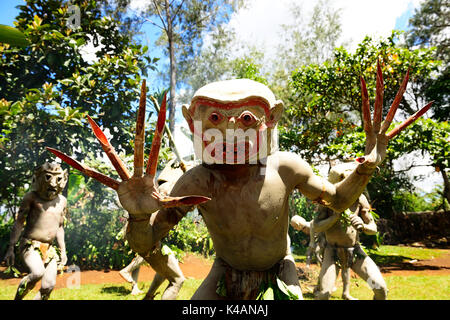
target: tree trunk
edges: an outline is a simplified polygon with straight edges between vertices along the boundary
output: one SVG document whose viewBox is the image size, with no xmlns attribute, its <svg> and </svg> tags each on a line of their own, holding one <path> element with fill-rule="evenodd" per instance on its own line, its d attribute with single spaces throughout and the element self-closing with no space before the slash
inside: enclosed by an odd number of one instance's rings
<svg viewBox="0 0 450 320">
<path fill-rule="evenodd" d="M 168 47 L 170 63 L 170 93 L 168 111 L 169 109 L 169 128 L 171 132 L 174 132 L 175 120 L 175 102 L 176 80 L 176 67 L 174 47 L 173 30 L 173 23 L 170 10 L 170 5 L 168 0 L 165 0 L 166 11 L 167 25 Z"/>
<path fill-rule="evenodd" d="M 439 167 L 440 171 L 442 175 L 444 183 L 444 188 L 443 195 L 446 200 L 447 200 L 448 204 L 450 204 L 450 183 L 446 172 L 444 167 L 440 166 Z"/>
</svg>

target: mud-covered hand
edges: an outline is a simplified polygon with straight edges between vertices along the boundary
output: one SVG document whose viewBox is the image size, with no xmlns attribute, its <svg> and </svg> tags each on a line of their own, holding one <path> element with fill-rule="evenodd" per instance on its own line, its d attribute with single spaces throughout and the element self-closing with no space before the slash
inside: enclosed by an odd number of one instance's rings
<svg viewBox="0 0 450 320">
<path fill-rule="evenodd" d="M 407 86 L 409 75 L 409 70 L 406 74 L 386 117 L 382 123 L 382 112 L 383 106 L 384 84 L 380 64 L 377 62 L 376 96 L 374 104 L 374 110 L 373 119 L 371 119 L 369 99 L 365 81 L 360 77 L 362 94 L 362 109 L 364 124 L 364 129 L 366 136 L 365 156 L 358 161 L 364 164 L 367 169 L 373 169 L 383 161 L 386 155 L 387 146 L 390 139 L 391 139 L 425 113 L 431 107 L 432 102 L 429 103 L 409 118 L 388 133 L 386 133 L 390 126 Z"/>
<path fill-rule="evenodd" d="M 364 223 L 362 219 L 358 216 L 354 214 L 352 214 L 349 216 L 350 222 L 355 229 L 359 231 L 363 229 L 364 225 Z"/>
<path fill-rule="evenodd" d="M 200 196 L 195 196 L 173 197 L 160 195 L 155 184 L 155 177 L 166 115 L 166 94 L 160 109 L 147 165 L 144 174 L 144 152 L 146 92 L 145 79 L 142 86 L 136 125 L 134 160 L 134 171 L 132 176 L 117 154 L 105 135 L 98 125 L 88 116 L 89 122 L 95 135 L 99 141 L 103 149 L 122 180 L 121 182 L 104 175 L 82 164 L 61 152 L 55 149 L 47 147 L 48 150 L 76 169 L 117 191 L 121 204 L 130 214 L 137 215 L 149 214 L 166 207 L 173 207 L 185 205 L 195 205 L 210 200 L 209 198 Z"/>
<path fill-rule="evenodd" d="M 65 251 L 61 251 L 61 259 L 59 265 L 62 267 L 66 265 L 68 260 L 67 255 Z"/>
</svg>

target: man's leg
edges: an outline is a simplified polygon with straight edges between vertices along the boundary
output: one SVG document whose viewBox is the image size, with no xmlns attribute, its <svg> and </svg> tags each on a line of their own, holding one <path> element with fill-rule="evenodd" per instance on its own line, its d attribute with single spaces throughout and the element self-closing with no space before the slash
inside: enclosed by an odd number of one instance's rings
<svg viewBox="0 0 450 320">
<path fill-rule="evenodd" d="M 176 258 L 173 254 L 163 255 L 160 249 L 157 249 L 146 257 L 147 261 L 150 265 L 156 272 L 158 274 L 169 281 L 169 285 L 164 292 L 161 298 L 163 300 L 175 300 L 185 280 L 185 278 L 179 266 L 178 260 Z"/>
<path fill-rule="evenodd" d="M 191 299 L 194 300 L 222 300 L 226 298 L 217 295 L 217 285 L 219 281 L 222 277 L 226 270 L 226 265 L 219 259 L 221 258 L 216 258 L 208 275 L 199 287 L 194 294 Z"/>
<path fill-rule="evenodd" d="M 341 275 L 343 284 L 343 291 L 342 298 L 346 300 L 358 300 L 350 295 L 350 268 L 346 267 L 343 267 L 341 271 Z"/>
<path fill-rule="evenodd" d="M 119 273 L 127 282 L 132 283 L 137 282 L 137 277 L 135 281 L 132 274 L 137 268 L 138 270 L 140 266 L 144 261 L 144 259 L 140 256 L 136 256 L 131 262 L 131 263 L 121 270 L 120 271 Z"/>
<path fill-rule="evenodd" d="M 334 252 L 333 248 L 326 247 L 324 251 L 324 255 L 321 270 L 319 276 L 319 285 L 318 283 L 319 288 L 317 294 L 316 299 L 323 300 L 328 300 L 330 297 L 335 287 L 336 277 L 336 268 Z"/>
<path fill-rule="evenodd" d="M 43 275 L 41 283 L 41 287 L 39 291 L 34 298 L 34 300 L 48 300 L 50 295 L 56 284 L 57 270 L 57 259 L 52 259 L 49 263 L 45 269 L 44 275 Z"/>
<path fill-rule="evenodd" d="M 297 269 L 295 265 L 295 261 L 292 255 L 287 255 L 280 263 L 280 272 L 279 276 L 282 281 L 287 285 L 290 290 L 298 296 L 299 300 L 303 300 L 302 293 L 297 274 Z"/>
<path fill-rule="evenodd" d="M 153 300 L 156 294 L 156 291 L 164 281 L 166 279 L 158 273 L 156 273 L 154 277 L 150 287 L 143 300 Z"/>
<path fill-rule="evenodd" d="M 22 300 L 29 291 L 33 289 L 38 281 L 43 277 L 45 270 L 44 264 L 38 251 L 31 247 L 30 247 L 25 251 L 23 253 L 23 259 L 30 272 L 29 274 L 22 279 L 20 283 L 15 296 L 15 300 Z"/>
<path fill-rule="evenodd" d="M 381 273 L 378 267 L 370 257 L 366 256 L 364 257 L 360 257 L 354 262 L 352 266 L 352 270 L 368 283 L 369 287 L 374 291 L 374 300 L 386 300 L 388 291 L 387 286 Z"/>
</svg>

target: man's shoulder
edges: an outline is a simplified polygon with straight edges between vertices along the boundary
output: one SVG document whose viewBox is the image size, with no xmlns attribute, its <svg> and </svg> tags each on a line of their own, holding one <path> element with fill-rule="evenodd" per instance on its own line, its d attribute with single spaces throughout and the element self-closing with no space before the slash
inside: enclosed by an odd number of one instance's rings
<svg viewBox="0 0 450 320">
<path fill-rule="evenodd" d="M 270 167 L 274 168 L 280 172 L 284 172 L 290 175 L 294 175 L 305 172 L 309 167 L 308 163 L 299 155 L 295 153 L 291 152 L 283 151 L 277 151 L 269 156 L 267 162 Z"/>
</svg>

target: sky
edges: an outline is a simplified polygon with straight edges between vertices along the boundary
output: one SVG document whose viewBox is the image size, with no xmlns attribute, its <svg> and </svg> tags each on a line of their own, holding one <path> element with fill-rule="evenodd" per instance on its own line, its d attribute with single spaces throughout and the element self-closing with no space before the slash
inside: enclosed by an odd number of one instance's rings
<svg viewBox="0 0 450 320">
<path fill-rule="evenodd" d="M 419 7 L 423 0 L 330 0 L 330 5 L 341 10 L 341 19 L 342 33 L 340 41 L 348 44 L 347 49 L 351 50 L 355 49 L 357 45 L 367 34 L 376 38 L 390 36 L 392 29 L 406 30 L 408 26 L 408 19 L 414 14 L 414 9 Z M 288 23 L 290 18 L 289 5 L 292 0 L 247 0 L 248 8 L 232 14 L 229 25 L 237 31 L 237 36 L 242 42 L 260 46 L 270 53 L 270 48 L 276 47 L 281 24 Z M 24 0 L 0 0 L 0 9 L 1 15 L 0 24 L 13 25 L 14 18 L 19 13 L 15 6 L 23 4 Z M 144 34 L 142 38 L 143 43 L 151 46 L 158 36 L 157 28 L 147 22 L 143 27 Z M 434 183 L 439 182 L 439 175 L 434 174 L 430 171 L 428 182 L 424 187 L 425 191 L 430 191 Z M 301 5 L 308 12 L 314 5 L 315 1 L 309 0 L 294 0 Z M 131 7 L 137 10 L 142 7 L 150 0 L 132 0 Z M 153 51 L 151 54 L 162 55 L 161 50 Z M 183 154 L 188 153 L 190 149 L 180 150 Z M 188 145 L 184 140 L 179 145 Z M 182 136 L 180 139 L 184 139 L 182 133 L 176 136 Z M 177 118 L 182 119 L 178 114 Z M 163 62 L 165 57 L 161 57 Z"/>
</svg>

